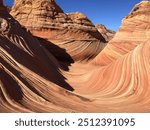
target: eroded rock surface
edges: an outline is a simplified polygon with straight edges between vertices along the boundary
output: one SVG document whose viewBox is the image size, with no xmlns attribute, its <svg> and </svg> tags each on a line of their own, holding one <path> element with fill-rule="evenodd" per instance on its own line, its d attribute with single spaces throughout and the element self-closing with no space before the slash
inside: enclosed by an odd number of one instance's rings
<svg viewBox="0 0 150 130">
<path fill-rule="evenodd" d="M 92 63 L 100 65 L 107 65 L 113 61 L 123 56 L 131 51 L 137 46 L 148 41 L 150 38 L 150 16 L 149 18 L 150 12 L 150 2 L 146 1 L 141 1 L 143 2 L 138 3 L 129 14 L 128 16 L 124 17 L 124 18 L 120 27 L 114 38 L 113 38 L 101 53 L 94 59 Z"/>
<path fill-rule="evenodd" d="M 98 30 L 100 32 L 107 42 L 109 42 L 114 36 L 116 32 L 108 29 L 103 25 L 101 24 L 97 24 L 96 27 Z"/>
<path fill-rule="evenodd" d="M 60 64 L 62 60 L 66 60 L 65 64 L 70 61 L 68 60 L 60 48 L 60 45 L 65 48 L 68 55 L 73 59 L 87 60 L 92 53 L 101 46 L 101 42 L 99 42 L 96 30 L 93 24 L 83 14 L 79 13 L 64 14 L 60 7 L 56 5 L 53 0 L 48 1 L 53 4 L 47 4 L 48 0 L 34 0 L 16 0 L 12 12 L 13 16 L 17 19 L 20 18 L 21 25 L 10 15 L 1 2 L 0 7 L 0 112 L 150 112 L 150 53 L 149 28 L 150 26 L 149 19 L 150 2 L 142 2 L 136 5 L 129 15 L 123 19 L 122 24 L 116 35 L 91 63 L 83 62 L 76 62 L 67 66 L 68 67 L 64 72 Z M 40 17 L 42 20 L 37 21 L 37 25 L 27 23 L 33 18 L 28 18 L 35 10 L 40 9 L 40 13 L 46 7 L 47 10 L 54 10 L 51 12 L 57 12 L 48 17 L 46 12 L 46 18 L 55 20 L 55 22 L 48 22 L 48 25 L 43 21 L 43 17 Z M 57 23 L 56 16 L 65 17 L 71 21 L 67 27 L 63 27 L 64 24 Z M 56 50 L 50 50 L 53 48 L 44 48 L 50 45 L 50 41 L 55 43 Z M 39 12 L 37 12 L 38 15 L 34 14 L 32 17 L 39 18 Z M 27 7 L 30 15 L 27 15 L 25 11 Z M 52 28 L 49 23 L 53 23 L 56 28 Z M 74 45 L 74 50 L 69 51 L 69 47 L 72 50 Z M 21 2 L 24 6 L 19 6 Z M 80 55 L 79 59 L 75 57 Z M 89 52 L 87 52 L 87 48 L 89 48 Z M 33 34 L 39 38 L 34 37 Z M 33 33 L 31 34 L 29 30 Z M 46 38 L 48 42 L 45 41 Z"/>
<path fill-rule="evenodd" d="M 67 14 L 65 14 L 61 8 L 56 4 L 54 0 L 16 0 L 11 12 L 11 13 L 15 19 L 19 21 L 21 25 L 22 25 L 29 29 L 34 36 L 39 37 L 40 42 L 58 59 L 71 59 L 68 57 L 71 56 L 72 60 L 77 61 L 88 60 L 95 57 L 104 47 L 106 42 L 102 35 L 101 35 L 89 19 L 83 14 L 78 12 Z M 66 53 L 69 54 L 69 56 L 66 55 Z"/>
</svg>

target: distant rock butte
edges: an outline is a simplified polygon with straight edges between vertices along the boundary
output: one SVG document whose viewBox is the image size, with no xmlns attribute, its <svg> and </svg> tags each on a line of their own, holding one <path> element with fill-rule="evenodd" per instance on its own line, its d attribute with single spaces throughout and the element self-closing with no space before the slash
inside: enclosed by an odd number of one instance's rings
<svg viewBox="0 0 150 130">
<path fill-rule="evenodd" d="M 146 1 L 141 1 L 143 2 L 138 3 L 129 14 L 128 16 L 124 17 L 124 20 L 123 18 L 122 23 L 118 31 L 114 37 L 105 48 L 92 62 L 93 63 L 99 65 L 107 65 L 113 61 L 121 57 L 132 50 L 137 46 L 142 43 L 147 42 L 150 38 L 150 2 Z"/>
<path fill-rule="evenodd" d="M 34 36 L 39 37 L 40 42 L 57 58 L 60 59 L 68 59 L 68 57 L 64 55 L 67 53 L 70 55 L 72 59 L 76 61 L 81 60 L 88 60 L 95 57 L 104 47 L 106 42 L 105 39 L 98 31 L 89 19 L 83 14 L 78 12 L 67 14 L 65 14 L 61 8 L 56 4 L 54 0 L 16 0 L 12 9 L 11 13 L 14 18 L 19 21 L 19 23 L 29 29 Z M 90 49 L 93 48 L 95 49 Z"/>
<path fill-rule="evenodd" d="M 100 32 L 107 42 L 109 42 L 114 36 L 116 32 L 108 29 L 103 25 L 101 24 L 97 24 L 96 27 L 98 30 Z"/>
</svg>

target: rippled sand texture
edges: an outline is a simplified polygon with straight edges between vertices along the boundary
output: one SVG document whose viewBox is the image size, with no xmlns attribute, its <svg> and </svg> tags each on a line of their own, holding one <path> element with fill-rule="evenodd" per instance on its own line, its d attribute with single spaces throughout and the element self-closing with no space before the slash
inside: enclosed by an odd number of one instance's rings
<svg viewBox="0 0 150 130">
<path fill-rule="evenodd" d="M 87 46 L 92 38 L 82 42 L 77 40 L 78 36 L 72 32 L 67 37 L 68 40 L 72 40 L 73 35 L 74 40 L 79 42 L 68 43 L 67 47 L 71 49 L 75 48 L 77 53 L 76 52 L 78 58 L 75 58 L 72 52 L 67 50 L 64 41 L 67 41 L 64 38 L 65 33 L 61 36 L 60 34 L 62 30 L 43 29 L 43 27 L 37 31 L 33 26 L 28 27 L 24 22 L 19 21 L 20 13 L 17 14 L 17 10 L 13 9 L 11 13 L 14 17 L 13 18 L 0 3 L 0 112 L 150 112 L 150 43 L 149 39 L 150 35 L 149 29 L 150 25 L 148 16 L 150 11 L 150 2 L 143 1 L 135 6 L 129 15 L 123 19 L 121 27 L 113 39 L 107 44 L 97 39 L 96 42 L 90 42 L 92 46 L 89 46 L 90 52 L 87 51 Z M 27 7 L 29 7 L 33 0 L 23 0 Z M 57 38 L 53 39 L 48 37 L 54 35 L 54 30 L 57 36 L 58 33 L 59 41 Z M 97 55 L 96 46 L 101 50 L 104 47 L 103 45 L 107 46 Z M 62 50 L 66 49 L 65 56 L 58 50 Z M 20 0 L 15 0 L 15 6 L 19 5 Z M 76 43 L 83 45 L 83 46 L 76 49 Z M 84 37 L 88 38 L 89 34 L 84 32 Z M 50 43 L 54 43 L 56 48 L 59 47 L 59 49 L 51 50 L 55 46 Z M 92 57 L 83 59 L 86 55 L 87 57 L 93 53 Z M 85 55 L 81 55 L 81 51 L 87 54 Z M 58 40 L 63 46 L 58 45 Z M 46 1 L 47 0 L 42 0 L 39 2 Z M 98 33 L 102 38 L 102 34 Z M 43 37 L 43 32 L 46 34 Z M 59 10 L 62 11 L 59 6 Z M 14 19 L 15 17 L 18 22 Z M 49 2 L 54 2 L 53 0 Z"/>
</svg>

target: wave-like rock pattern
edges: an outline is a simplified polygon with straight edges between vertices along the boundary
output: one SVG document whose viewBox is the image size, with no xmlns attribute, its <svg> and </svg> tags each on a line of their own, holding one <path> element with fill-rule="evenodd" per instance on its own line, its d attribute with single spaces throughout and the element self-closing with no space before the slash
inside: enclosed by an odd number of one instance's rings
<svg viewBox="0 0 150 130">
<path fill-rule="evenodd" d="M 150 46 L 150 42 L 145 40 L 137 39 L 136 33 L 134 33 L 135 43 L 140 41 L 140 44 L 137 44 L 125 53 L 122 56 L 118 57 L 109 64 L 102 66 L 85 63 L 75 63 L 69 67 L 68 71 L 64 71 L 59 68 L 61 68 L 58 60 L 48 51 L 41 44 L 30 32 L 19 24 L 12 16 L 8 14 L 7 10 L 1 4 L 0 11 L 0 112 L 150 112 Z M 137 5 L 141 8 L 146 7 L 149 9 L 149 2 L 142 2 Z M 145 30 L 141 28 L 141 34 L 144 34 Z M 146 25 L 144 21 L 142 25 Z M 73 15 L 70 17 L 74 17 L 74 13 Z"/>
<path fill-rule="evenodd" d="M 142 1 L 134 7 L 132 11 L 130 12 L 128 16 L 125 17 L 122 21 L 121 27 L 120 27 L 118 31 L 114 37 L 109 43 L 103 50 L 92 62 L 93 64 L 102 65 L 102 66 L 107 65 L 117 59 L 121 57 L 132 50 L 138 45 L 144 42 L 147 42 L 150 38 L 150 16 L 149 18 L 150 12 L 150 2 L 146 1 Z"/>
<path fill-rule="evenodd" d="M 94 99 L 94 102 L 100 105 L 99 109 L 101 105 L 106 107 L 106 111 L 120 112 L 149 112 L 150 110 L 150 104 L 149 106 L 150 100 L 150 66 L 150 50 L 149 52 L 150 46 L 150 42 L 145 42 L 147 43 L 141 43 L 141 45 L 139 45 L 132 51 L 113 63 L 103 67 L 96 66 L 85 66 L 84 64 L 84 69 L 79 65 L 76 65 L 75 68 L 80 68 L 77 70 L 81 69 L 81 71 L 75 73 L 73 69 L 67 76 L 69 80 L 70 78 L 69 82 L 73 87 L 74 88 L 76 93 L 79 93 L 92 99 Z M 84 71 L 82 71 L 86 68 L 88 70 Z M 89 71 L 89 70 L 93 70 L 94 71 Z"/>
<path fill-rule="evenodd" d="M 90 111 L 85 107 L 90 100 L 70 92 L 74 90 L 65 80 L 65 78 L 59 69 L 59 65 L 57 61 L 48 51 L 44 49 L 38 41 L 28 32 L 23 28 L 4 10 L 0 14 L 0 22 L 1 26 L 0 43 L 0 64 L 1 62 L 0 69 L 0 111 L 3 112 L 63 112 Z"/>
<path fill-rule="evenodd" d="M 0 31 L 0 64 L 1 62 L 0 69 L 0 111 L 3 112 L 62 112 L 89 111 L 88 108 L 85 108 L 90 100 L 60 88 L 61 87 L 73 91 L 72 87 L 66 83 L 65 79 L 61 73 L 59 69 L 59 65 L 54 57 L 42 47 L 40 43 L 36 39 L 32 37 L 30 33 L 19 25 L 3 8 L 1 8 L 0 17 L 0 22 L 1 26 Z"/>
<path fill-rule="evenodd" d="M 92 23 L 86 16 L 81 13 L 77 12 L 68 14 L 65 14 L 61 8 L 56 4 L 54 0 L 17 0 L 15 2 L 11 12 L 12 16 L 28 29 L 29 29 L 34 36 L 39 37 L 40 42 L 58 59 L 60 60 L 65 59 L 69 60 L 70 59 L 77 61 L 88 60 L 95 57 L 104 47 L 106 42 L 104 38 L 98 31 Z M 69 54 L 69 56 L 66 55 Z"/>
</svg>

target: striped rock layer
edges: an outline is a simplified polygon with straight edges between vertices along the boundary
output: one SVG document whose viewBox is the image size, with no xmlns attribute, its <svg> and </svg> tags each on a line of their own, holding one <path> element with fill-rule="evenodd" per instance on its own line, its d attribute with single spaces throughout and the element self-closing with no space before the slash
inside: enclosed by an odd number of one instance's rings
<svg viewBox="0 0 150 130">
<path fill-rule="evenodd" d="M 150 39 L 150 16 L 149 18 L 150 12 L 150 2 L 146 1 L 142 1 L 136 5 L 135 6 L 129 14 L 128 16 L 124 17 L 124 20 L 123 18 L 122 23 L 118 31 L 115 36 L 103 50 L 92 62 L 93 63 L 99 65 L 107 65 L 117 59 L 123 56 L 131 51 L 136 47 L 141 44 L 141 43 L 146 42 Z"/>
<path fill-rule="evenodd" d="M 28 28 L 25 28 L 8 13 L 6 8 L 0 5 L 0 112 L 150 112 L 150 41 L 148 40 L 149 34 L 148 30 L 149 30 L 147 14 L 150 7 L 150 2 L 142 2 L 137 4 L 131 13 L 123 21 L 121 27 L 114 38 L 108 44 L 104 49 L 96 58 L 96 62 L 93 59 L 93 63 L 86 63 L 76 62 L 68 66 L 68 70 L 62 70 L 61 68 L 60 61 L 63 56 L 58 58 L 44 46 L 38 38 L 32 35 Z M 127 37 L 127 28 L 129 33 L 128 39 L 124 39 L 127 42 L 123 42 L 123 37 Z M 58 7 L 52 9 L 62 12 L 62 10 Z M 21 1 L 26 3 L 30 4 L 30 0 L 26 1 Z M 114 47 L 107 51 L 106 51 L 108 47 Z M 16 0 L 16 4 L 21 0 Z M 70 17 L 75 17 L 73 13 Z M 91 47 L 91 51 L 96 49 Z M 117 44 L 114 43 L 118 40 Z M 138 24 L 140 20 L 141 24 Z M 145 15 L 143 12 L 144 9 Z M 98 56 L 99 60 L 97 60 Z"/>
<path fill-rule="evenodd" d="M 106 42 L 104 38 L 98 31 L 90 20 L 83 14 L 79 12 L 72 13 L 68 14 L 65 14 L 61 8 L 56 4 L 54 0 L 16 0 L 12 9 L 11 13 L 14 18 L 22 25 L 29 29 L 34 36 L 38 37 L 38 38 L 43 45 L 52 53 L 53 53 L 56 58 L 60 60 L 64 59 L 77 61 L 88 60 L 94 58 L 104 47 Z"/>
</svg>

